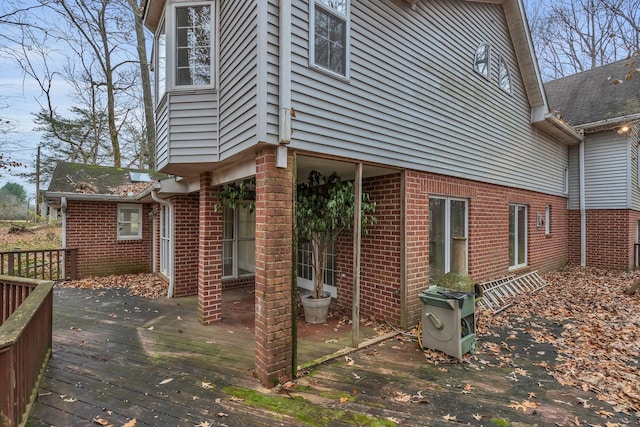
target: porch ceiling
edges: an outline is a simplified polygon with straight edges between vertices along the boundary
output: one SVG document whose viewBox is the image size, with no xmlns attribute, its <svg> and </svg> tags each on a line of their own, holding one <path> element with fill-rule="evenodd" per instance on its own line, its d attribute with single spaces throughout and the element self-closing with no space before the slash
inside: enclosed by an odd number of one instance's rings
<svg viewBox="0 0 640 427">
<path fill-rule="evenodd" d="M 312 170 L 316 170 L 324 175 L 329 175 L 335 171 L 340 176 L 342 180 L 353 180 L 355 177 L 355 163 L 317 157 L 299 155 L 297 158 L 297 174 L 298 182 L 304 182 L 307 178 Z M 387 168 L 380 166 L 363 164 L 363 178 L 367 178 L 396 173 L 400 171 L 396 169 Z"/>
</svg>

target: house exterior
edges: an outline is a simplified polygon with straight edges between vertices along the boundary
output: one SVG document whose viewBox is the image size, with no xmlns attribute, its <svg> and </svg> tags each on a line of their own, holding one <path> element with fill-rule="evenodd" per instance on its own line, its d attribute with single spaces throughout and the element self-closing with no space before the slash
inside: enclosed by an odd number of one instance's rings
<svg viewBox="0 0 640 427">
<path fill-rule="evenodd" d="M 310 279 L 307 248 L 294 246 L 294 187 L 314 170 L 351 180 L 377 204 L 377 224 L 358 240 L 346 234 L 335 240 L 326 281 L 340 304 L 407 328 L 421 320 L 419 293 L 451 269 L 454 241 L 463 242 L 464 265 L 477 282 L 533 270 L 552 270 L 568 262 L 569 215 L 567 211 L 569 152 L 583 140 L 582 135 L 551 112 L 542 86 L 521 1 L 407 0 L 240 0 L 218 1 L 147 0 L 143 6 L 145 26 L 154 33 L 153 60 L 156 86 L 157 168 L 174 176 L 150 192 L 164 210 L 159 219 L 166 225 L 166 247 L 159 263 L 165 263 L 176 295 L 198 293 L 200 321 L 207 323 L 219 321 L 223 287 L 247 282 L 256 284 L 256 376 L 267 386 L 290 378 L 295 371 L 293 293 Z M 219 208 L 223 186 L 255 178 L 256 210 Z"/>
<path fill-rule="evenodd" d="M 60 211 L 63 230 L 62 235 L 63 247 L 77 249 L 77 272 L 79 278 L 90 276 L 130 273 L 151 272 L 155 270 L 153 251 L 156 229 L 154 212 L 158 210 L 157 203 L 149 198 L 143 200 L 135 197 L 159 179 L 166 178 L 164 174 L 141 170 L 59 162 L 55 169 L 48 189 L 45 193 L 45 200 L 50 209 Z"/>
<path fill-rule="evenodd" d="M 637 246 L 640 241 L 640 191 L 638 151 L 640 124 L 640 60 L 637 56 L 544 84 L 550 106 L 561 113 L 564 120 L 584 133 L 584 142 L 577 146 L 569 146 L 569 262 L 611 269 L 629 270 L 639 265 Z"/>
</svg>

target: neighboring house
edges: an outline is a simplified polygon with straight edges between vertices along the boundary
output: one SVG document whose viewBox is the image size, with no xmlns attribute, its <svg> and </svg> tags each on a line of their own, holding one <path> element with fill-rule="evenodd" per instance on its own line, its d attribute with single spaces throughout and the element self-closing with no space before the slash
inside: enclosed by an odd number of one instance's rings
<svg viewBox="0 0 640 427">
<path fill-rule="evenodd" d="M 158 170 L 179 177 L 159 184 L 152 194 L 162 202 L 161 218 L 167 229 L 160 264 L 165 263 L 176 294 L 197 292 L 202 323 L 221 321 L 221 293 L 226 284 L 244 280 L 256 283 L 256 377 L 269 386 L 294 374 L 292 272 L 295 256 L 300 284 L 311 278 L 306 247 L 293 252 L 294 186 L 314 170 L 352 180 L 377 203 L 377 224 L 355 243 L 349 234 L 336 240 L 329 262 L 328 280 L 340 304 L 407 328 L 421 320 L 419 293 L 451 269 L 454 238 L 462 243 L 468 271 L 478 282 L 533 270 L 546 271 L 564 266 L 568 252 L 568 217 L 567 208 L 569 148 L 581 142 L 583 136 L 551 113 L 545 97 L 521 1 L 406 0 L 207 0 L 197 1 L 147 0 L 143 5 L 145 26 L 155 34 L 153 57 L 155 77 Z M 253 177 L 256 183 L 256 209 L 216 210 L 223 185 Z M 360 298 L 353 301 L 354 278 L 359 279 Z"/>
<path fill-rule="evenodd" d="M 640 60 L 637 56 L 549 82 L 545 86 L 550 106 L 561 113 L 564 120 L 584 132 L 584 142 L 579 146 L 572 146 L 569 150 L 570 181 L 569 186 L 569 262 L 605 268 L 629 270 L 638 266 L 638 254 L 635 249 L 640 241 L 640 184 L 638 151 L 640 123 Z"/>
<path fill-rule="evenodd" d="M 52 209 L 61 210 L 63 247 L 77 249 L 77 267 L 78 277 L 128 273 L 150 272 L 154 270 L 153 252 L 155 237 L 154 213 L 159 209 L 150 197 L 143 198 L 135 197 L 165 175 L 141 170 L 59 162 L 55 169 L 48 189 L 45 193 L 46 203 Z"/>
</svg>

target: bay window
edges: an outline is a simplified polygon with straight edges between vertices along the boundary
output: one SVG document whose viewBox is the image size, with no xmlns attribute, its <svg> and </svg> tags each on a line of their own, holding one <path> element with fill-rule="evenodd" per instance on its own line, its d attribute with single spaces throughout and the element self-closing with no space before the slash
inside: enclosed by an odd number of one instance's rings
<svg viewBox="0 0 640 427">
<path fill-rule="evenodd" d="M 208 1 L 193 3 L 174 3 L 166 10 L 155 37 L 154 66 L 156 85 L 156 102 L 159 102 L 163 95 L 168 91 L 176 89 L 202 88 L 213 88 L 215 84 L 214 76 L 215 52 L 215 11 L 214 2 Z"/>
</svg>

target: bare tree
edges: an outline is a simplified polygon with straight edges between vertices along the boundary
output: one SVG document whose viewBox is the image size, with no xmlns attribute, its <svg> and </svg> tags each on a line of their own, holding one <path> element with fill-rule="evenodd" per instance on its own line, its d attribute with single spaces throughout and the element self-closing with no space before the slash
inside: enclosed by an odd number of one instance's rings
<svg viewBox="0 0 640 427">
<path fill-rule="evenodd" d="M 638 51 L 637 7 L 640 0 L 561 0 L 547 3 L 530 0 L 526 6 L 533 40 L 544 80 L 554 79 L 573 74 L 628 57 Z"/>
</svg>

